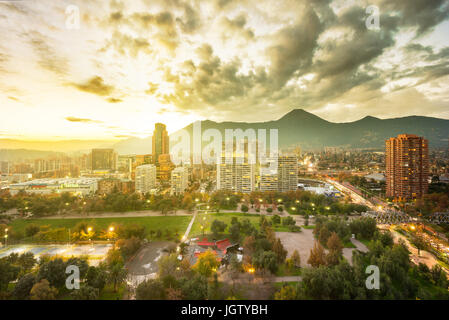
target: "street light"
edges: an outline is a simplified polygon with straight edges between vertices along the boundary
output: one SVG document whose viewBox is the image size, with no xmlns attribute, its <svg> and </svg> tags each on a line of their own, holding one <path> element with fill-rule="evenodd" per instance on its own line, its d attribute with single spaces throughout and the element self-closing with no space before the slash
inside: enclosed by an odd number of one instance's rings
<svg viewBox="0 0 449 320">
<path fill-rule="evenodd" d="M 5 248 L 7 246 L 7 242 L 8 234 L 7 234 L 8 232 L 8 228 L 5 228 L 4 232 L 5 231 L 4 239 L 5 237 Z"/>
</svg>

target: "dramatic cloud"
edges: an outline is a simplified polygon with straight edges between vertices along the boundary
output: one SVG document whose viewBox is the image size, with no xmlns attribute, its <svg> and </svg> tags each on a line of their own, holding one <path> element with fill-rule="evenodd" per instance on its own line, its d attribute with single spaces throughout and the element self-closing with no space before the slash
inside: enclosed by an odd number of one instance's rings
<svg viewBox="0 0 449 320">
<path fill-rule="evenodd" d="M 144 136 L 156 121 L 166 122 L 171 130 L 179 129 L 194 119 L 205 118 L 220 121 L 264 121 L 278 118 L 293 108 L 302 108 L 333 121 L 351 121 L 370 115 L 378 117 L 394 117 L 415 114 L 449 118 L 449 2 L 444 0 L 365 0 L 355 1 L 333 0 L 217 0 L 209 1 L 187 0 L 143 0 L 133 1 L 113 0 L 98 2 L 76 0 L 69 2 L 80 9 L 80 27 L 72 29 L 67 27 L 66 2 L 44 0 L 0 4 L 0 89 L 6 98 L 1 101 L 7 123 L 17 123 L 27 108 L 38 114 L 44 110 L 52 124 L 63 128 L 68 124 L 59 122 L 68 114 L 87 114 L 93 118 L 106 119 L 103 124 L 111 126 L 106 133 L 113 136 L 134 133 Z M 379 29 L 367 28 L 367 7 L 373 5 L 379 9 Z M 90 134 L 105 135 L 100 126 L 88 126 Z M 89 123 L 89 119 L 69 118 L 68 121 Z M 43 130 L 52 126 L 39 126 Z"/>
<path fill-rule="evenodd" d="M 110 85 L 105 84 L 104 80 L 100 76 L 96 76 L 86 81 L 88 82 L 77 84 L 72 84 L 73 86 L 82 91 L 90 93 L 101 96 L 104 96 L 109 95 L 114 92 L 114 87 Z"/>
</svg>

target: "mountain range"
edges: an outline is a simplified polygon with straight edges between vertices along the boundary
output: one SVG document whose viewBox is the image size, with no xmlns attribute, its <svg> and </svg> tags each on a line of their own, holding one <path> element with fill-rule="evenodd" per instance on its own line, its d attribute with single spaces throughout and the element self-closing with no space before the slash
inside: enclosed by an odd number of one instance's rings
<svg viewBox="0 0 449 320">
<path fill-rule="evenodd" d="M 327 121 L 302 109 L 294 109 L 279 119 L 274 121 L 249 123 L 237 122 L 215 122 L 207 120 L 201 122 L 202 132 L 213 127 L 221 131 L 224 138 L 224 129 L 266 129 L 268 134 L 269 129 L 278 129 L 279 141 L 279 147 L 284 148 L 298 145 L 304 150 L 320 149 L 324 147 L 369 148 L 384 148 L 386 139 L 405 133 L 422 136 L 429 140 L 430 148 L 448 147 L 449 127 L 449 120 L 420 116 L 412 116 L 388 119 L 381 119 L 369 116 L 353 122 L 337 123 Z M 184 128 L 191 133 L 194 125 L 190 125 Z"/>
<path fill-rule="evenodd" d="M 274 121 L 249 123 L 243 122 L 216 122 L 208 120 L 201 121 L 202 132 L 214 128 L 219 130 L 224 138 L 224 129 L 254 129 L 257 133 L 257 129 L 278 129 L 280 147 L 285 148 L 298 145 L 304 150 L 314 150 L 329 147 L 383 149 L 385 140 L 403 133 L 414 134 L 428 139 L 430 148 L 448 148 L 449 120 L 422 116 L 410 116 L 398 118 L 382 119 L 369 116 L 353 122 L 337 123 L 327 121 L 302 109 L 294 109 L 279 119 Z M 17 155 L 11 149 L 44 150 L 52 150 L 52 152 L 84 152 L 90 149 L 104 147 L 113 148 L 120 154 L 144 154 L 151 153 L 151 136 L 143 139 L 137 138 L 131 138 L 117 142 L 94 140 L 75 140 L 51 142 L 35 142 L 16 140 L 0 139 L 0 149 L 8 149 L 8 152 L 1 150 L 0 155 L 0 160 L 16 159 Z M 36 153 L 17 150 L 22 157 L 34 157 Z M 184 128 L 193 136 L 193 123 Z M 49 151 L 41 151 L 44 156 Z"/>
</svg>

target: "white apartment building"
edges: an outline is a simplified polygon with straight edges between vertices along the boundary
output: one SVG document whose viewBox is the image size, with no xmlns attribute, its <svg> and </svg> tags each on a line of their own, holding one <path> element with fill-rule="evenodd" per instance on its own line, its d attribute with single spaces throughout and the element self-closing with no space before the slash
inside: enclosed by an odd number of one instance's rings
<svg viewBox="0 0 449 320">
<path fill-rule="evenodd" d="M 247 193 L 254 191 L 255 179 L 255 165 L 247 163 L 247 160 L 242 160 L 240 164 L 237 158 L 233 158 L 233 163 L 227 164 L 225 160 L 223 156 L 220 163 L 217 164 L 217 190 L 228 190 L 236 192 Z"/>
<path fill-rule="evenodd" d="M 298 180 L 298 163 L 297 156 L 293 155 L 283 155 L 278 157 L 278 191 L 281 192 L 293 191 L 297 190 Z"/>
<path fill-rule="evenodd" d="M 277 170 L 278 166 L 275 162 L 276 159 L 268 158 L 266 164 L 260 164 L 259 171 L 259 182 L 258 186 L 260 191 L 278 191 L 278 172 Z"/>
<path fill-rule="evenodd" d="M 156 166 L 152 164 L 147 164 L 136 167 L 135 180 L 135 191 L 144 194 L 151 192 L 151 190 L 156 188 Z"/>
<path fill-rule="evenodd" d="M 188 185 L 189 176 L 189 172 L 188 168 L 183 166 L 184 167 L 178 167 L 174 169 L 171 173 L 171 193 L 174 194 L 180 194 L 184 192 L 187 189 Z"/>
</svg>

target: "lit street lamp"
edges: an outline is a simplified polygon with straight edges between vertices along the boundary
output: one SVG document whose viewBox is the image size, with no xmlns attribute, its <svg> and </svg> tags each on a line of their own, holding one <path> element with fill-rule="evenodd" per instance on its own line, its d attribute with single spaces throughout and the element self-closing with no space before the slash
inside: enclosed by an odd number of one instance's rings
<svg viewBox="0 0 449 320">
<path fill-rule="evenodd" d="M 7 235 L 8 231 L 8 228 L 5 228 L 4 232 L 5 231 L 4 239 L 5 237 L 5 248 L 7 245 L 8 233 Z"/>
</svg>

